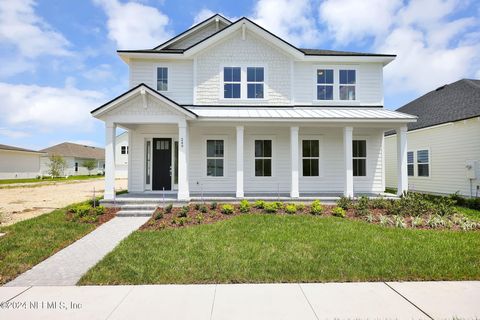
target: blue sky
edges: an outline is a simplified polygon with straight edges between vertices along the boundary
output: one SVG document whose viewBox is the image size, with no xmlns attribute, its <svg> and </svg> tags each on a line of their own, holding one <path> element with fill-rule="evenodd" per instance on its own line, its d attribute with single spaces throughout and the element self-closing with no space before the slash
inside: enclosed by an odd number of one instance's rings
<svg viewBox="0 0 480 320">
<path fill-rule="evenodd" d="M 300 47 L 387 53 L 397 54 L 399 58 L 385 68 L 385 107 L 395 109 L 424 93 L 441 85 L 463 78 L 480 78 L 480 8 L 476 1 L 446 0 L 324 0 L 266 0 L 246 1 L 144 0 L 140 1 L 104 0 L 67 1 L 63 0 L 0 0 L 0 128 L 0 143 L 38 149 L 65 141 L 77 142 L 102 146 L 104 138 L 103 123 L 90 117 L 89 111 L 128 89 L 128 68 L 116 55 L 116 48 L 131 49 L 150 48 L 181 32 L 193 24 L 217 12 L 234 19 L 245 15 L 280 36 Z"/>
</svg>

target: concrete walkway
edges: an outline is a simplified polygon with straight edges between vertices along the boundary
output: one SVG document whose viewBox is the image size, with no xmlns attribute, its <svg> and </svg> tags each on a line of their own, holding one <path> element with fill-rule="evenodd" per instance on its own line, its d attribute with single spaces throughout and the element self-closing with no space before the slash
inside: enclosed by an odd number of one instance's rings
<svg viewBox="0 0 480 320">
<path fill-rule="evenodd" d="M 99 261 L 108 253 L 123 239 L 137 229 L 149 219 L 148 217 L 117 217 L 109 221 L 79 240 L 40 263 L 7 284 L 4 286 L 28 286 L 75 285 L 84 273 L 85 273 Z"/>
<path fill-rule="evenodd" d="M 471 319 L 480 318 L 480 281 L 468 282 L 403 282 L 297 284 L 249 284 L 227 285 L 168 285 L 126 286 L 0 287 L 0 301 L 8 301 L 0 306 L 0 319 L 179 319 L 202 319 L 209 320 L 238 319 L 261 320 L 276 319 L 314 320 L 319 319 L 443 319 L 448 318 Z"/>
</svg>

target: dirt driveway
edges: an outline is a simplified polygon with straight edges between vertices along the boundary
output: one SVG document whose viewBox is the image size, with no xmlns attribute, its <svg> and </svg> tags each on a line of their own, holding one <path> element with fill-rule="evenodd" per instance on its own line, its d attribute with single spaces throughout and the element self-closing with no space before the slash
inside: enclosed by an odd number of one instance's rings
<svg viewBox="0 0 480 320">
<path fill-rule="evenodd" d="M 104 179 L 95 179 L 93 180 L 73 181 L 65 182 L 51 183 L 39 186 L 40 185 L 17 186 L 0 189 L 0 211 L 2 220 L 0 225 L 8 225 L 16 222 L 34 217 L 68 205 L 72 203 L 83 201 L 92 198 L 94 188 L 97 196 L 103 194 L 104 190 Z M 116 180 L 116 190 L 122 190 L 127 188 L 127 179 Z"/>
</svg>

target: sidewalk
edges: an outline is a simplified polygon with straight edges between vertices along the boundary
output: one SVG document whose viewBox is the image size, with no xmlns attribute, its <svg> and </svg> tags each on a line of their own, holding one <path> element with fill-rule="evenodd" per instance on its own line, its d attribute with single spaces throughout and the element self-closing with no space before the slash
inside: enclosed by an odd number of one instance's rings
<svg viewBox="0 0 480 320">
<path fill-rule="evenodd" d="M 0 287 L 0 301 L 9 301 L 0 307 L 0 319 L 206 319 L 250 319 L 293 319 L 297 320 L 310 319 L 367 319 L 411 319 L 480 318 L 480 281 L 468 282 L 399 282 L 295 284 L 181 285 L 115 286 L 98 286 L 76 287 L 72 286 L 54 287 Z"/>
<path fill-rule="evenodd" d="M 4 286 L 30 286 L 67 285 L 75 285 L 84 273 L 85 273 L 99 261 L 108 253 L 123 239 L 147 221 L 149 217 L 117 217 L 102 225 L 84 237 L 69 246 L 43 261 Z"/>
</svg>

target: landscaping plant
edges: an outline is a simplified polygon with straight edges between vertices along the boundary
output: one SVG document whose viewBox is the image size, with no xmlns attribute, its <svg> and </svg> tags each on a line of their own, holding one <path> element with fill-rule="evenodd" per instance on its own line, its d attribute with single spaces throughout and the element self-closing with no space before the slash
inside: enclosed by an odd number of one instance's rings
<svg viewBox="0 0 480 320">
<path fill-rule="evenodd" d="M 250 204 L 248 200 L 245 199 L 240 202 L 239 207 L 240 212 L 244 213 L 248 213 L 250 210 Z"/>
<path fill-rule="evenodd" d="M 297 211 L 297 206 L 293 203 L 289 204 L 288 203 L 285 207 L 285 212 L 288 214 L 295 214 Z"/>
<path fill-rule="evenodd" d="M 234 210 L 234 206 L 230 204 L 224 204 L 221 208 L 221 212 L 226 215 L 230 215 L 233 214 Z"/>
<path fill-rule="evenodd" d="M 324 208 L 320 201 L 321 200 L 314 200 L 311 205 L 310 209 L 310 213 L 314 215 L 321 215 L 324 210 Z"/>
<path fill-rule="evenodd" d="M 264 209 L 266 213 L 277 213 L 278 209 L 278 204 L 274 202 L 264 203 Z"/>
</svg>

